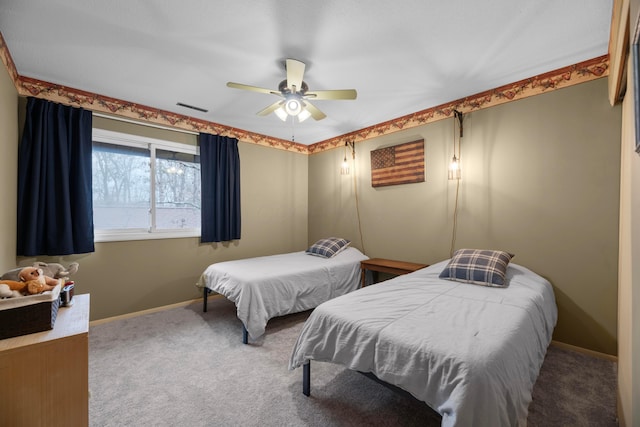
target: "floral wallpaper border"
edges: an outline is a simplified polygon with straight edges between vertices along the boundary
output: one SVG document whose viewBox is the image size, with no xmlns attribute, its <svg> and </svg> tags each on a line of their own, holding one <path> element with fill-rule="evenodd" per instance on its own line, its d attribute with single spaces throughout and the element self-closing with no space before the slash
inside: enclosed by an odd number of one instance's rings
<svg viewBox="0 0 640 427">
<path fill-rule="evenodd" d="M 607 76 L 609 72 L 609 57 L 606 55 L 536 76 L 404 116 L 310 145 L 306 145 L 243 130 L 114 98 L 88 92 L 19 75 L 3 37 L 0 32 L 0 58 L 4 64 L 20 96 L 30 96 L 42 98 L 63 104 L 80 107 L 90 110 L 190 131 L 203 132 L 233 137 L 241 141 L 306 154 L 312 154 L 343 146 L 347 141 L 357 143 L 368 139 L 433 122 L 451 117 L 454 109 L 466 113 L 517 100 Z"/>
<path fill-rule="evenodd" d="M 609 55 L 599 57 L 503 86 L 404 116 L 318 143 L 309 146 L 309 153 L 311 154 L 342 146 L 348 141 L 357 143 L 368 139 L 452 117 L 454 109 L 464 113 L 486 108 L 521 99 L 558 89 L 608 76 L 609 70 Z"/>
</svg>

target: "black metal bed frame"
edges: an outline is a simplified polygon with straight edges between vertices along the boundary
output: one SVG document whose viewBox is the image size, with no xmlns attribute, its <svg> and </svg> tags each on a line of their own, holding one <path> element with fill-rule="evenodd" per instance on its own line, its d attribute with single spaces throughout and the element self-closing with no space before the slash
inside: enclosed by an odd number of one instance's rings
<svg viewBox="0 0 640 427">
<path fill-rule="evenodd" d="M 355 371 L 393 391 L 405 397 L 424 403 L 407 391 L 401 388 L 380 379 L 372 373 L 367 372 Z M 310 376 L 311 374 L 310 359 L 303 364 L 303 374 L 302 391 L 305 396 L 310 396 Z"/>
<path fill-rule="evenodd" d="M 203 312 L 207 312 L 207 300 L 208 296 L 212 291 L 204 286 L 203 291 Z M 243 322 L 242 325 L 242 343 L 244 344 L 248 344 L 248 332 Z"/>
</svg>

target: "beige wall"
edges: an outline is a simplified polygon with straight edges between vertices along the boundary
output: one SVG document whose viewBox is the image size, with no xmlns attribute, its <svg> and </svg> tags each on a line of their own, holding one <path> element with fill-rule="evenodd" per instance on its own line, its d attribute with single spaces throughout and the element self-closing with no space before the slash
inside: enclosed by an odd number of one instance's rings
<svg viewBox="0 0 640 427">
<path fill-rule="evenodd" d="M 449 257 L 456 183 L 446 180 L 446 166 L 451 157 L 452 119 L 356 144 L 356 175 L 340 176 L 338 168 L 344 154 L 343 148 L 307 156 L 241 142 L 243 239 L 229 244 L 200 245 L 197 238 L 98 243 L 94 254 L 38 259 L 67 263 L 78 260 L 81 268 L 75 277 L 78 293 L 92 293 L 92 319 L 99 319 L 200 297 L 193 284 L 205 267 L 213 262 L 302 249 L 310 242 L 330 234 L 347 237 L 371 256 L 432 263 Z M 454 247 L 493 247 L 515 252 L 514 261 L 538 271 L 554 284 L 560 315 L 554 338 L 566 343 L 616 355 L 618 218 L 621 108 L 607 105 L 606 80 L 602 79 L 465 115 L 462 145 L 463 179 L 460 183 L 457 239 Z M 421 138 L 425 140 L 426 182 L 373 189 L 370 185 L 370 150 Z M 9 159 L 17 159 L 17 94 L 4 73 L 0 82 L 3 130 Z M 31 258 L 15 260 L 15 240 L 1 244 L 0 262 L 5 262 L 4 269 L 33 262 Z M 15 200 L 15 165 L 0 172 L 7 175 L 1 186 L 5 200 Z M 15 208 L 0 214 L 0 221 L 10 238 L 15 239 Z M 158 138 L 167 131 L 140 127 L 141 134 Z M 364 241 L 360 240 L 356 206 L 359 210 Z M 170 137 L 184 142 L 195 137 L 180 134 Z M 108 127 L 106 119 L 96 119 L 95 124 Z"/>
<path fill-rule="evenodd" d="M 0 212 L 0 228 L 1 232 L 0 243 L 0 271 L 3 272 L 15 267 L 16 237 L 16 212 L 17 192 L 18 108 L 18 96 L 14 85 L 5 67 L 0 65 L 0 151 L 3 165 L 0 169 L 0 198 L 3 202 Z"/>
<path fill-rule="evenodd" d="M 76 283 L 76 293 L 91 293 L 91 320 L 100 319 L 184 301 L 200 297 L 195 285 L 200 275 L 209 264 L 220 261 L 301 250 L 307 246 L 307 198 L 308 156 L 240 142 L 239 146 L 241 167 L 242 236 L 240 240 L 228 243 L 200 244 L 198 238 L 96 243 L 95 253 L 74 256 L 21 258 L 17 260 L 19 265 L 28 265 L 37 260 L 67 264 L 75 260 L 81 265 L 78 273 L 72 277 Z M 134 133 L 155 138 L 165 138 L 173 141 L 195 144 L 197 138 L 193 135 L 113 121 L 95 117 L 94 127 Z M 11 251 L 15 263 L 15 244 Z M 8 146 L 17 145 L 17 137 Z M 15 219 L 10 228 L 15 231 Z"/>
<path fill-rule="evenodd" d="M 640 425 L 640 366 L 638 362 L 640 358 L 640 262 L 640 226 L 637 221 L 640 217 L 640 156 L 635 151 L 635 131 L 634 116 L 635 112 L 633 95 L 634 91 L 633 71 L 630 61 L 627 73 L 627 91 L 623 103 L 622 135 L 621 144 L 620 237 L 618 319 L 618 399 L 620 426 L 629 427 Z M 632 0 L 630 4 L 631 30 L 631 37 L 633 37 L 636 19 L 640 9 L 640 1 Z"/>
<path fill-rule="evenodd" d="M 586 83 L 465 115 L 461 152 L 462 179 L 460 183 L 456 248 L 469 247 L 502 249 L 517 254 L 513 261 L 528 267 L 549 279 L 554 286 L 559 312 L 559 320 L 553 339 L 608 354 L 616 354 L 619 177 L 621 108 L 608 105 L 606 78 Z M 365 252 L 371 257 L 384 257 L 432 264 L 450 256 L 456 183 L 447 179 L 447 166 L 452 156 L 453 118 L 356 144 L 357 194 Z M 353 178 L 341 176 L 337 170 L 345 151 L 341 148 L 309 156 L 309 240 L 329 234 L 341 234 L 362 249 L 359 237 Z M 426 182 L 372 189 L 370 182 L 370 150 L 415 140 L 425 138 Z"/>
</svg>

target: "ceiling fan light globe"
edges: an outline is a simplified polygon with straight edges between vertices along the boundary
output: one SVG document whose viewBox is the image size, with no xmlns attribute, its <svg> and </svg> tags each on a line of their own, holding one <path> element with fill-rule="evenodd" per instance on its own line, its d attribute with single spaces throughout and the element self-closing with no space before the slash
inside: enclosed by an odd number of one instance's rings
<svg viewBox="0 0 640 427">
<path fill-rule="evenodd" d="M 286 121 L 288 117 L 288 115 L 284 108 L 282 107 L 280 107 L 274 111 L 277 116 L 283 121 Z"/>
<path fill-rule="evenodd" d="M 292 116 L 297 116 L 302 110 L 302 106 L 301 101 L 295 98 L 291 98 L 286 101 L 285 105 L 285 109 L 286 113 Z"/>
<path fill-rule="evenodd" d="M 304 109 L 298 114 L 298 121 L 301 122 L 302 122 L 311 117 L 311 113 L 308 110 Z"/>
</svg>

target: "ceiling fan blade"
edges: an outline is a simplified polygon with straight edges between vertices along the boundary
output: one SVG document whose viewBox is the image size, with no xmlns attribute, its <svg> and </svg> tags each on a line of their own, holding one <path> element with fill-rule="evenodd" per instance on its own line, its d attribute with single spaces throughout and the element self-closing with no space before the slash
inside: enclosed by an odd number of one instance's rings
<svg viewBox="0 0 640 427">
<path fill-rule="evenodd" d="M 357 95 L 356 90 L 352 89 L 348 89 L 346 90 L 322 90 L 318 91 L 306 92 L 304 95 L 305 98 L 311 98 L 317 100 L 351 100 L 356 99 Z"/>
<path fill-rule="evenodd" d="M 304 104 L 305 109 L 308 111 L 315 120 L 321 120 L 325 118 L 326 114 L 324 113 L 308 101 L 305 101 Z"/>
<path fill-rule="evenodd" d="M 299 91 L 302 86 L 303 77 L 305 69 L 305 63 L 292 59 L 286 59 L 287 86 L 293 93 L 294 91 L 293 86 L 295 86 L 295 91 Z"/>
<path fill-rule="evenodd" d="M 232 82 L 228 82 L 227 85 L 228 87 L 233 88 L 251 91 L 268 94 L 272 94 L 280 96 L 282 96 L 282 94 L 278 91 L 272 90 L 270 89 L 253 86 L 237 83 Z"/>
<path fill-rule="evenodd" d="M 257 113 L 258 116 L 265 116 L 271 113 L 283 105 L 285 101 L 277 101 Z"/>
</svg>

